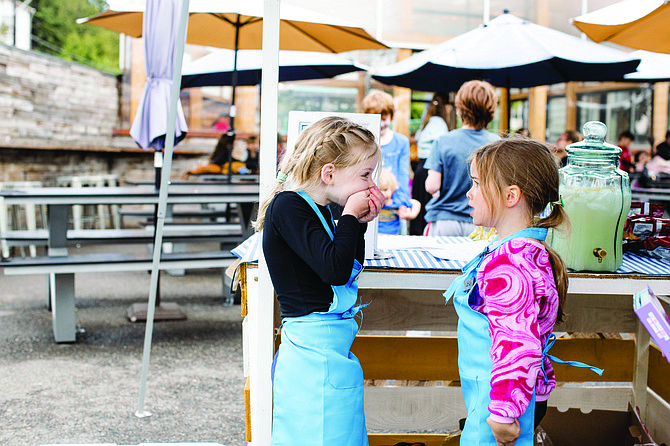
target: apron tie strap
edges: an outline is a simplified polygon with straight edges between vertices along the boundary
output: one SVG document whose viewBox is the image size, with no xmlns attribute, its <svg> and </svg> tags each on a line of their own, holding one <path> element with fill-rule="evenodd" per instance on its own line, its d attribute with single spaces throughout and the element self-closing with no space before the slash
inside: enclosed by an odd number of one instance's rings
<svg viewBox="0 0 670 446">
<path fill-rule="evenodd" d="M 549 349 L 553 346 L 556 340 L 556 336 L 552 333 L 548 338 L 543 349 L 542 356 L 541 368 L 544 375 L 545 384 L 549 384 L 547 375 L 545 369 L 544 358 L 546 357 L 553 362 L 564 364 L 577 367 L 588 368 L 599 375 L 603 374 L 604 370 L 578 361 L 565 361 L 558 358 L 552 355 L 548 354 Z"/>
</svg>

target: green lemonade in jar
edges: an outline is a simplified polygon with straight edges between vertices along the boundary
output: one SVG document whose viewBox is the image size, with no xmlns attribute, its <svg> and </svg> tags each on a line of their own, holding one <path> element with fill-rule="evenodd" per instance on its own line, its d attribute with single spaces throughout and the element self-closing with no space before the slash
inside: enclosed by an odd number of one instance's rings
<svg viewBox="0 0 670 446">
<path fill-rule="evenodd" d="M 554 231 L 552 236 L 551 245 L 559 254 L 569 269 L 576 271 L 615 271 L 621 267 L 623 258 L 622 251 L 623 228 L 630 208 L 631 200 L 630 182 L 627 174 L 618 168 L 620 148 L 603 142 L 608 128 L 603 124 L 595 121 L 584 124 L 585 141 L 567 146 L 568 164 L 559 171 L 560 184 L 559 189 L 562 204 L 570 220 L 570 228 L 564 227 Z"/>
</svg>

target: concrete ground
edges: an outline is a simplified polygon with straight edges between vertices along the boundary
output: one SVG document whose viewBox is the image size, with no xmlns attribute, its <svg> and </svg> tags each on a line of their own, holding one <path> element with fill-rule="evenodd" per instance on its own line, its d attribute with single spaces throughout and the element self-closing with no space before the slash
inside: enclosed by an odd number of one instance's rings
<svg viewBox="0 0 670 446">
<path fill-rule="evenodd" d="M 228 446 L 244 444 L 244 387 L 240 306 L 223 306 L 221 270 L 189 270 L 184 277 L 161 273 L 161 295 L 163 302 L 177 302 L 188 315 L 186 321 L 159 322 L 155 324 L 144 408 L 153 414 L 147 418 L 137 418 L 134 414 L 138 407 L 145 324 L 128 322 L 126 311 L 131 304 L 148 301 L 150 276 L 147 272 L 120 272 L 101 274 L 77 274 L 75 280 L 78 332 L 76 344 L 56 344 L 53 339 L 51 314 L 45 307 L 45 276 L 6 276 L 0 272 L 0 446 L 36 446 L 48 444 L 102 444 L 134 445 L 142 443 L 211 442 Z M 124 246 L 118 249 L 129 251 L 144 248 Z"/>
</svg>

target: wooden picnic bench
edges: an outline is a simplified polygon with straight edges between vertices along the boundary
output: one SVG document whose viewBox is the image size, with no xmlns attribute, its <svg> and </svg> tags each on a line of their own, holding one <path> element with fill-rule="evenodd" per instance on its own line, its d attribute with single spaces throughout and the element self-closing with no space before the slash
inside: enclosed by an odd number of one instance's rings
<svg viewBox="0 0 670 446">
<path fill-rule="evenodd" d="M 198 225 L 191 227 L 180 225 L 174 229 L 170 226 L 164 227 L 163 243 L 188 243 L 217 242 L 223 244 L 239 244 L 242 240 L 242 232 L 239 224 L 218 224 L 209 226 Z M 71 229 L 67 231 L 67 242 L 68 246 L 110 244 L 151 244 L 154 240 L 153 227 L 147 227 L 143 229 L 114 229 L 96 230 L 92 229 L 76 230 Z M 2 233 L 1 238 L 10 246 L 26 246 L 30 245 L 47 246 L 49 238 L 48 230 L 15 230 Z"/>
<path fill-rule="evenodd" d="M 132 236 L 128 233 L 84 234 L 68 231 L 69 208 L 74 205 L 99 204 L 157 204 L 159 193 L 154 187 L 137 187 L 39 188 L 20 190 L 1 190 L 0 195 L 7 204 L 35 203 L 47 206 L 47 256 L 41 257 L 9 259 L 0 262 L 0 266 L 6 275 L 47 274 L 48 298 L 52 308 L 54 336 L 56 342 L 72 342 L 76 341 L 74 273 L 151 270 L 151 255 L 133 256 L 116 253 L 103 254 L 69 255 L 68 250 L 79 235 L 81 242 L 99 243 L 138 242 L 153 241 L 153 232 L 149 226 L 144 229 L 151 238 L 140 235 Z M 226 232 L 215 223 L 205 225 L 174 225 L 167 223 L 164 228 L 167 237 L 182 237 L 189 242 L 197 241 L 206 235 L 212 239 L 229 234 L 239 237 L 249 231 L 254 206 L 258 199 L 258 185 L 243 184 L 207 185 L 189 185 L 169 186 L 168 206 L 178 204 L 235 204 L 238 208 L 240 221 L 232 232 Z M 214 253 L 204 252 L 196 253 L 176 252 L 163 254 L 158 269 L 226 268 L 237 259 L 226 249 Z M 16 235 L 16 239 L 30 236 L 42 238 L 42 233 Z M 206 230 L 213 231 L 219 230 L 220 234 L 204 234 Z M 176 226 L 184 226 L 182 233 L 176 232 Z"/>
<path fill-rule="evenodd" d="M 144 255 L 113 253 L 93 253 L 91 254 L 72 254 L 60 256 L 47 256 L 3 259 L 0 263 L 5 275 L 18 275 L 47 274 L 49 278 L 48 298 L 52 312 L 54 338 L 57 343 L 76 342 L 74 277 L 75 273 L 92 273 L 152 270 L 152 256 L 148 254 Z M 163 254 L 158 266 L 159 270 L 180 269 L 226 268 L 238 259 L 227 250 L 211 252 L 183 252 Z"/>
</svg>

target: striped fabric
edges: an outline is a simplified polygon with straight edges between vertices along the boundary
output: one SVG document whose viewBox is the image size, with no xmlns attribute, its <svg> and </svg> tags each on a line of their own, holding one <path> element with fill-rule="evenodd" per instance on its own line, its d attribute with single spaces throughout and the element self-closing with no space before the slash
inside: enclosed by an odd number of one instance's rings
<svg viewBox="0 0 670 446">
<path fill-rule="evenodd" d="M 438 259 L 428 252 L 418 249 L 387 250 L 392 255 L 385 259 L 366 259 L 364 266 L 371 267 L 417 269 L 433 269 L 460 270 L 467 262 L 442 259 Z M 668 275 L 670 271 L 670 262 L 630 253 L 624 253 L 623 264 L 617 273 L 625 274 L 636 273 L 654 275 Z M 240 258 L 242 262 L 256 262 L 260 256 L 261 239 L 257 232 L 230 252 Z M 463 237 L 434 237 L 438 244 L 467 243 L 471 240 Z"/>
</svg>

